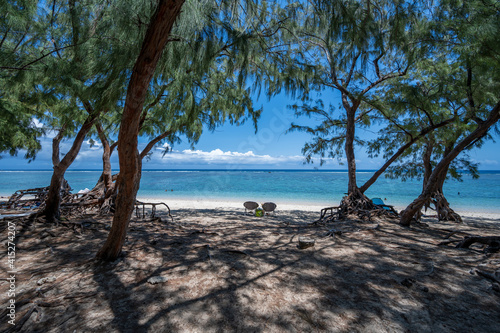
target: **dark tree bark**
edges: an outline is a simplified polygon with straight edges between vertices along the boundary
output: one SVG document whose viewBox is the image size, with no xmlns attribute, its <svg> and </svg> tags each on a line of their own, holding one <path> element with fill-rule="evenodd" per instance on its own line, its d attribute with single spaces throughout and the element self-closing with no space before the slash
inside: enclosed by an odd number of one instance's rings
<svg viewBox="0 0 500 333">
<path fill-rule="evenodd" d="M 108 261 L 114 261 L 121 252 L 125 239 L 128 226 L 133 209 L 140 181 L 142 164 L 137 147 L 141 115 L 147 91 L 158 61 L 167 42 L 171 30 L 176 19 L 179 16 L 184 0 L 160 0 L 155 13 L 152 18 L 144 39 L 140 53 L 133 69 L 127 92 L 118 140 L 118 149 L 120 169 L 120 174 L 117 181 L 118 191 L 116 201 L 116 207 L 112 227 L 105 243 L 97 254 L 97 258 Z"/>
<path fill-rule="evenodd" d="M 433 139 L 429 139 L 431 140 L 428 140 L 425 146 L 425 151 L 423 155 L 423 163 L 424 171 L 422 187 L 422 192 L 425 188 L 425 184 L 426 185 L 432 173 L 432 155 L 434 148 L 434 143 Z M 420 221 L 422 214 L 421 210 L 416 213 L 415 219 Z M 430 208 L 430 200 L 429 200 L 423 204 L 426 210 Z"/>
<path fill-rule="evenodd" d="M 449 168 L 449 164 L 447 167 L 443 168 L 442 172 L 437 179 L 436 191 L 432 195 L 431 201 L 434 203 L 439 222 L 440 221 L 449 221 L 462 222 L 461 216 L 452 209 L 444 194 L 443 188 L 445 183 Z M 457 133 L 447 144 L 444 151 L 443 156 L 448 155 L 452 151 L 454 146 L 460 135 Z"/>
<path fill-rule="evenodd" d="M 346 157 L 347 161 L 348 173 L 348 195 L 358 192 L 357 182 L 356 177 L 356 164 L 354 151 L 355 129 L 355 117 L 357 109 L 360 103 L 359 101 L 355 101 L 351 106 L 348 101 L 348 96 L 344 93 L 342 93 L 342 100 L 346 113 L 347 118 L 346 127 L 345 150 Z"/>
<path fill-rule="evenodd" d="M 103 194 L 109 193 L 113 186 L 112 175 L 112 171 L 110 159 L 113 150 L 109 143 L 109 142 L 104 132 L 100 123 L 96 123 L 96 127 L 103 149 L 102 162 L 103 160 L 103 171 L 98 182 L 103 182 L 104 184 L 105 193 Z"/>
<path fill-rule="evenodd" d="M 442 173 L 437 177 L 436 184 L 436 190 L 432 193 L 430 201 L 434 204 L 439 221 L 449 221 L 462 222 L 460 215 L 454 211 L 451 207 L 444 194 L 443 189 L 449 167 L 450 166 L 444 167 Z M 451 150 L 449 148 L 447 152 L 445 149 L 445 157 Z"/>
<path fill-rule="evenodd" d="M 423 186 L 422 190 L 424 190 L 427 183 L 432 173 L 432 153 L 434 149 L 434 144 L 433 140 L 428 140 L 423 157 L 424 174 L 423 177 Z"/>
<path fill-rule="evenodd" d="M 68 168 L 74 161 L 78 154 L 85 137 L 92 127 L 97 115 L 91 113 L 87 118 L 77 134 L 70 149 L 62 160 L 59 160 L 59 144 L 63 136 L 63 131 L 60 131 L 58 135 L 53 139 L 53 153 L 52 158 L 54 166 L 54 171 L 51 178 L 51 181 L 44 209 L 42 213 L 48 222 L 52 222 L 60 217 L 60 208 L 61 198 L 60 193 L 64 178 L 65 173 Z"/>
<path fill-rule="evenodd" d="M 434 169 L 424 189 L 418 198 L 415 199 L 405 210 L 401 212 L 400 224 L 404 226 L 409 226 L 412 220 L 415 215 L 431 197 L 433 193 L 437 190 L 439 184 L 438 182 L 442 172 L 448 168 L 450 163 L 465 149 L 471 144 L 483 137 L 488 131 L 500 118 L 500 100 L 492 109 L 487 119 L 483 121 L 478 121 L 478 125 L 476 129 L 454 147 L 438 164 Z"/>
<path fill-rule="evenodd" d="M 357 183 L 356 165 L 354 149 L 356 117 L 356 113 L 361 102 L 360 101 L 349 97 L 346 92 L 342 92 L 342 102 L 346 112 L 346 127 L 345 144 L 344 148 L 347 160 L 348 174 L 348 189 L 347 194 L 341 201 L 338 211 L 339 212 L 338 217 L 342 219 L 352 214 L 354 215 L 363 216 L 375 208 L 375 207 L 369 198 L 358 188 Z M 348 102 L 350 98 L 351 103 Z"/>
</svg>

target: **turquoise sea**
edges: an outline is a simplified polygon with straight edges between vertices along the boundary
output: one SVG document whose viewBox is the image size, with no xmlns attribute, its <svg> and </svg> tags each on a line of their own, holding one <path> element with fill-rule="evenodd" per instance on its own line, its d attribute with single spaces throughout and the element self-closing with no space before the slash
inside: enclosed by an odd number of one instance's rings
<svg viewBox="0 0 500 333">
<path fill-rule="evenodd" d="M 138 195 L 143 197 L 164 198 L 168 203 L 168 198 L 199 200 L 208 200 L 212 199 L 234 201 L 273 201 L 277 203 L 290 204 L 333 205 L 339 203 L 347 188 L 347 171 L 313 170 L 309 171 L 299 170 L 144 170 Z M 462 182 L 448 180 L 443 191 L 454 209 L 461 211 L 472 211 L 500 213 L 500 171 L 481 171 L 481 177 L 476 180 L 465 174 Z M 422 185 L 418 180 L 405 181 L 386 179 L 383 175 L 367 192 L 368 197 L 380 197 L 390 204 L 400 207 L 405 207 L 420 193 Z M 10 196 L 15 190 L 46 186 L 50 183 L 51 170 L 44 171 L 0 171 L 0 196 Z M 99 171 L 78 170 L 66 172 L 66 178 L 74 192 L 87 188 L 91 189 L 95 184 L 101 172 Z M 362 184 L 372 175 L 373 171 L 358 171 L 358 184 Z"/>
</svg>

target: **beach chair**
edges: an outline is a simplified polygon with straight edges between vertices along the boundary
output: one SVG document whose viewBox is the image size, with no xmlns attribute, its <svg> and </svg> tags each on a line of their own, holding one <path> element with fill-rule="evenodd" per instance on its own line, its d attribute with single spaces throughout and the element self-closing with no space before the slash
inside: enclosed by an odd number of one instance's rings
<svg viewBox="0 0 500 333">
<path fill-rule="evenodd" d="M 173 218 L 171 214 L 171 211 L 169 207 L 166 203 L 161 202 L 157 203 L 149 203 L 143 202 L 136 200 L 135 205 L 137 219 L 141 217 L 141 207 L 142 209 L 142 216 L 143 220 L 147 215 L 146 210 L 146 206 L 150 206 L 151 210 L 150 215 L 151 219 L 155 219 L 156 217 L 156 206 L 165 206 L 168 212 L 168 216 L 169 216 L 172 222 L 173 222 Z"/>
<path fill-rule="evenodd" d="M 271 202 L 267 202 L 263 204 L 262 203 L 262 207 L 266 215 L 270 215 L 269 214 L 274 212 L 277 206 L 275 203 Z"/>
<path fill-rule="evenodd" d="M 256 210 L 259 206 L 258 202 L 248 201 L 243 204 L 245 208 L 245 212 L 246 214 L 248 210 L 249 211 L 251 212 Z"/>
<path fill-rule="evenodd" d="M 382 199 L 380 198 L 372 198 L 371 200 L 374 205 L 384 209 L 396 215 L 398 215 L 398 213 L 394 208 L 394 206 L 390 205 L 386 205 Z"/>
<path fill-rule="evenodd" d="M 315 224 L 323 222 L 324 219 L 334 219 L 337 214 L 338 216 L 339 212 L 339 207 L 337 206 L 331 206 L 333 207 L 328 207 L 321 209 L 320 216 L 320 218 L 316 221 L 313 223 Z"/>
</svg>

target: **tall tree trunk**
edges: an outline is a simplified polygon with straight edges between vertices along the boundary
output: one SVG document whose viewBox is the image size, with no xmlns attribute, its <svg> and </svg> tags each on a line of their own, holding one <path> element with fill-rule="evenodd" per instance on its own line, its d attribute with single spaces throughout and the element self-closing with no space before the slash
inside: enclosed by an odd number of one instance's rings
<svg viewBox="0 0 500 333">
<path fill-rule="evenodd" d="M 359 100 L 351 99 L 353 105 L 349 104 L 347 93 L 342 93 L 342 99 L 343 105 L 346 111 L 346 130 L 345 145 L 344 147 L 347 161 L 348 171 L 348 191 L 347 196 L 343 197 L 339 207 L 339 218 L 344 218 L 352 214 L 361 216 L 366 214 L 366 212 L 375 208 L 371 200 L 364 195 L 357 186 L 356 164 L 354 148 L 356 117 L 356 112 L 360 104 Z"/>
<path fill-rule="evenodd" d="M 129 222 L 133 210 L 140 181 L 142 164 L 137 147 L 141 114 L 149 85 L 160 57 L 167 42 L 171 30 L 176 19 L 180 13 L 184 0 L 160 0 L 155 13 L 152 18 L 144 39 L 140 53 L 133 69 L 127 92 L 118 140 L 118 148 L 120 171 L 117 182 L 118 190 L 115 212 L 112 227 L 105 243 L 97 254 L 97 258 L 110 261 L 115 260 L 121 252 L 124 243 Z"/>
<path fill-rule="evenodd" d="M 438 180 L 440 175 L 459 154 L 471 144 L 485 135 L 488 131 L 500 118 L 500 100 L 490 112 L 488 118 L 484 121 L 479 122 L 477 128 L 454 147 L 452 151 L 443 158 L 434 169 L 423 191 L 405 210 L 401 212 L 400 219 L 400 224 L 404 226 L 409 226 L 412 219 L 418 211 L 420 211 L 423 206 L 429 199 L 436 190 L 438 186 Z"/>
<path fill-rule="evenodd" d="M 96 123 L 96 128 L 101 142 L 103 147 L 102 161 L 103 163 L 103 170 L 99 182 L 104 182 L 105 193 L 103 194 L 109 193 L 113 185 L 112 176 L 112 171 L 110 159 L 112 151 L 111 147 L 105 133 L 104 132 L 100 123 Z"/>
<path fill-rule="evenodd" d="M 53 222 L 54 220 L 59 218 L 60 212 L 59 212 L 61 200 L 60 193 L 64 178 L 65 173 L 68 168 L 74 161 L 78 154 L 85 137 L 92 127 L 97 115 L 93 114 L 89 115 L 77 134 L 73 142 L 72 146 L 63 159 L 59 162 L 59 143 L 62 138 L 62 133 L 57 142 L 57 147 L 53 147 L 53 155 L 52 157 L 54 165 L 54 171 L 52 175 L 51 182 L 45 205 L 44 211 L 42 213 L 48 222 Z M 55 144 L 56 140 L 52 143 Z"/>
<path fill-rule="evenodd" d="M 343 105 L 346 111 L 346 129 L 345 148 L 344 146 L 347 161 L 348 173 L 348 195 L 354 194 L 359 192 L 357 185 L 356 176 L 356 165 L 354 149 L 355 131 L 355 117 L 357 109 L 359 105 L 359 101 L 355 101 L 351 106 L 348 101 L 348 96 L 344 93 L 342 93 L 342 97 Z"/>
</svg>

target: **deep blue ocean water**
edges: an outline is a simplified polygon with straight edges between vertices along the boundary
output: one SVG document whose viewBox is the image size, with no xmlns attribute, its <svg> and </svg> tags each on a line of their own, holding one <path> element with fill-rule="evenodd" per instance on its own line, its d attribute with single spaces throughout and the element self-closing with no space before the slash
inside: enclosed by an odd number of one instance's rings
<svg viewBox="0 0 500 333">
<path fill-rule="evenodd" d="M 341 171 L 243 170 L 178 170 L 174 171 L 144 170 L 142 174 L 141 186 L 138 195 L 143 197 L 206 200 L 214 199 L 236 201 L 234 200 L 273 201 L 279 203 L 292 203 L 322 205 L 334 205 L 339 203 L 347 189 L 347 172 Z M 443 191 L 454 209 L 465 211 L 478 211 L 500 213 L 500 171 L 482 171 L 479 179 L 475 180 L 465 174 L 462 182 L 448 180 Z M 421 182 L 414 180 L 403 182 L 382 177 L 365 193 L 370 197 L 380 197 L 390 204 L 400 207 L 405 207 L 419 195 L 422 187 Z M 7 196 L 19 189 L 23 189 L 46 186 L 50 183 L 51 171 L 0 171 L 0 195 Z M 67 171 L 66 178 L 75 192 L 87 188 L 91 189 L 95 184 L 101 171 Z M 372 175 L 372 171 L 358 171 L 358 185 L 362 184 Z"/>
</svg>

